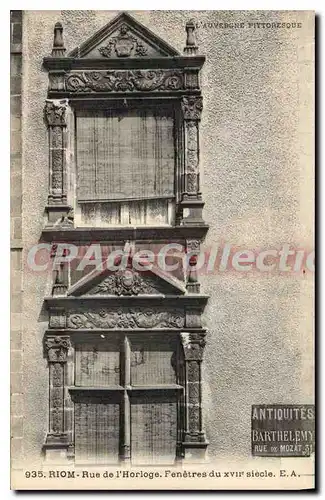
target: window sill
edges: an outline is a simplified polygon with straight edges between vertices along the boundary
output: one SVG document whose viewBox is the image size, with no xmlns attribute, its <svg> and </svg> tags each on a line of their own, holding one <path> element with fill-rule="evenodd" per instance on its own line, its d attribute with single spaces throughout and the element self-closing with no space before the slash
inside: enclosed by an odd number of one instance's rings
<svg viewBox="0 0 325 500">
<path fill-rule="evenodd" d="M 193 238 L 202 240 L 205 236 L 209 228 L 208 224 L 188 224 L 190 225 L 170 226 L 117 226 L 104 228 L 82 227 L 73 228 L 73 227 L 62 227 L 57 226 L 43 228 L 41 240 L 44 242 L 82 242 L 87 243 L 112 241 L 139 240 L 167 240 L 171 243 L 175 240 Z"/>
</svg>

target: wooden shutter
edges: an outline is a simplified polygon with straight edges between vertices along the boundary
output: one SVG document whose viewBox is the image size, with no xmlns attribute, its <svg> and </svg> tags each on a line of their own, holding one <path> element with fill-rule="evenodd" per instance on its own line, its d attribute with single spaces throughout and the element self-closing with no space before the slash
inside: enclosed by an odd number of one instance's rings
<svg viewBox="0 0 325 500">
<path fill-rule="evenodd" d="M 176 384 L 175 361 L 175 355 L 176 347 L 175 340 L 166 335 L 165 339 L 154 338 L 149 340 L 144 336 L 136 336 L 132 337 L 131 364 L 131 381 L 132 385 L 151 385 Z"/>
<path fill-rule="evenodd" d="M 117 385 L 119 384 L 120 376 L 120 356 L 118 348 L 115 343 L 107 343 L 99 345 L 83 344 L 76 345 L 76 361 L 75 384 L 76 386 L 85 387 L 101 387 Z"/>
<path fill-rule="evenodd" d="M 75 404 L 75 448 L 76 462 L 83 463 L 100 463 L 113 464 L 118 463 L 119 449 L 119 433 L 120 407 L 114 395 L 113 396 L 104 398 L 88 397 L 79 397 L 79 399 Z"/>
<path fill-rule="evenodd" d="M 162 108 L 158 110 L 131 110 L 125 111 L 115 110 L 92 112 L 80 111 L 77 115 L 77 146 L 78 202 L 95 201 L 120 201 L 162 198 L 172 198 L 174 194 L 174 172 L 175 168 L 174 133 L 174 121 L 172 111 Z"/>
<path fill-rule="evenodd" d="M 132 463 L 137 464 L 171 464 L 175 461 L 177 432 L 177 408 L 176 397 L 174 393 L 165 395 L 166 394 L 159 394 L 131 396 L 131 437 Z"/>
</svg>

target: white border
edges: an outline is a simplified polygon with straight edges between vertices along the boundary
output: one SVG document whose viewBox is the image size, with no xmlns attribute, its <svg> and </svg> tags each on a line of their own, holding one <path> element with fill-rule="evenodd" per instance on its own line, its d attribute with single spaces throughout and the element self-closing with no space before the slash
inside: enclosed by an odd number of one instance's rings
<svg viewBox="0 0 325 500">
<path fill-rule="evenodd" d="M 44 0 L 24 2 L 16 0 L 12 0 L 9 5 L 5 1 L 0 7 L 0 19 L 1 25 L 0 32 L 2 52 L 2 77 L 0 81 L 2 100 L 1 106 L 2 114 L 2 124 L 0 137 L 1 145 L 1 154 L 0 183 L 2 190 L 0 199 L 2 219 L 2 234 L 0 250 L 1 262 L 1 317 L 2 321 L 1 342 L 1 351 L 8 355 L 1 358 L 0 370 L 2 410 L 0 414 L 0 422 L 1 434 L 5 441 L 1 441 L 0 454 L 1 465 L 0 482 L 0 488 L 3 498 L 11 498 L 14 493 L 9 491 L 9 394 L 9 353 L 10 349 L 9 336 L 10 315 L 9 306 L 9 271 L 10 267 L 9 248 L 10 227 L 9 222 L 10 211 L 9 194 L 9 172 L 10 158 L 9 153 L 10 131 L 9 123 L 10 119 L 9 97 L 10 83 L 9 76 L 10 72 L 9 47 L 9 9 L 37 10 L 68 9 L 89 10 L 89 8 L 99 10 L 116 10 L 116 4 L 105 1 L 65 0 L 51 4 L 52 9 L 46 9 Z M 204 0 L 197 2 L 186 0 L 152 1 L 148 2 L 140 0 L 135 3 L 129 0 L 120 0 L 118 4 L 119 10 L 250 10 L 315 10 L 319 17 L 319 31 L 323 30 L 324 2 L 319 0 L 313 2 L 292 0 L 272 1 L 257 1 L 249 0 L 245 2 L 230 0 L 222 2 L 215 2 Z M 320 206 L 320 211 L 318 215 L 319 225 L 319 230 L 324 229 L 320 238 L 320 248 L 324 247 L 324 236 L 325 204 L 320 193 L 324 193 L 324 177 L 321 173 L 320 157 L 319 156 L 318 175 Z M 321 33 L 318 33 L 319 37 L 318 43 L 320 72 L 319 79 L 324 87 L 324 50 Z M 321 367 L 320 357 L 324 352 L 324 343 L 321 343 L 322 331 L 320 322 L 318 335 L 319 367 Z M 318 128 L 324 115 L 324 99 L 317 98 L 320 105 Z M 320 293 L 319 311 L 325 311 L 325 295 Z M 319 149 L 324 142 L 324 132 L 320 127 L 319 142 Z M 324 413 L 324 399 L 321 407 L 318 408 L 318 416 Z M 109 492 L 110 497 L 121 498 L 120 494 Z M 321 386 L 323 378 L 319 372 L 318 385 Z M 43 498 L 47 493 L 37 493 L 37 498 Z M 66 497 L 66 493 L 56 492 L 61 498 Z M 318 470 L 319 482 L 324 470 Z M 319 449 L 324 445 L 323 440 L 317 444 Z M 286 493 L 276 493 L 278 499 Z M 219 497 L 226 494 L 215 492 Z M 323 271 L 318 279 L 324 278 Z M 180 494 L 175 491 L 171 496 Z M 94 496 L 92 492 L 86 496 Z M 200 498 L 199 492 L 195 497 Z M 7 64 L 8 72 L 6 70 L 5 64 Z M 318 398 L 320 403 L 321 393 Z M 226 498 L 230 496 L 228 492 Z"/>
</svg>

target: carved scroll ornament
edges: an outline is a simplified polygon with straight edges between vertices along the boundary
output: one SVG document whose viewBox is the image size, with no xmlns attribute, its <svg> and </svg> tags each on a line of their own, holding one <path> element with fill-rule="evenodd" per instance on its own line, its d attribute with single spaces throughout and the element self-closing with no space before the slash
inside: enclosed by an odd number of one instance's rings
<svg viewBox="0 0 325 500">
<path fill-rule="evenodd" d="M 108 310 L 103 309 L 96 312 L 73 312 L 68 315 L 67 320 L 67 327 L 72 329 L 121 328 L 180 328 L 184 325 L 184 315 L 182 310 L 174 309 L 166 311 L 157 311 L 157 309 L 145 308 L 120 309 L 106 311 Z"/>
<path fill-rule="evenodd" d="M 147 91 L 158 91 L 179 90 L 184 87 L 184 80 L 182 72 L 175 70 L 110 70 L 108 71 L 88 71 L 69 74 L 66 78 L 65 82 L 67 91 L 72 92 L 124 92 Z"/>
</svg>

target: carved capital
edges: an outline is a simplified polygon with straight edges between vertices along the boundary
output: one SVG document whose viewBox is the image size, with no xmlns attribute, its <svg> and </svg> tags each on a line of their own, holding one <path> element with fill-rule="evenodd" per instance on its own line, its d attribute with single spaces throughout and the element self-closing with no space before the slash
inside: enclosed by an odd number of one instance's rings
<svg viewBox="0 0 325 500">
<path fill-rule="evenodd" d="M 200 244 L 201 244 L 200 240 L 192 239 L 190 240 L 186 240 L 186 249 L 187 253 L 196 254 L 200 253 Z"/>
<path fill-rule="evenodd" d="M 181 105 L 183 113 L 183 116 L 185 120 L 200 120 L 203 107 L 203 98 L 200 96 L 191 96 L 187 97 L 183 97 Z"/>
<path fill-rule="evenodd" d="M 67 358 L 68 351 L 70 347 L 70 338 L 67 336 L 54 336 L 52 337 L 48 337 L 45 341 L 45 348 L 46 348 L 49 361 L 57 363 L 66 362 Z"/>
<path fill-rule="evenodd" d="M 45 118 L 47 122 L 48 126 L 66 126 L 67 110 L 68 106 L 68 102 L 67 98 L 62 100 L 47 100 L 45 105 L 44 112 Z"/>
<path fill-rule="evenodd" d="M 206 344 L 205 337 L 206 334 L 202 332 L 198 333 L 188 333 L 184 332 L 180 334 L 183 347 L 184 353 L 184 357 L 186 361 L 201 361 L 203 357 L 204 348 Z"/>
</svg>

